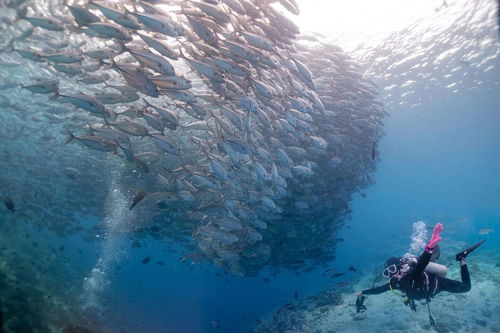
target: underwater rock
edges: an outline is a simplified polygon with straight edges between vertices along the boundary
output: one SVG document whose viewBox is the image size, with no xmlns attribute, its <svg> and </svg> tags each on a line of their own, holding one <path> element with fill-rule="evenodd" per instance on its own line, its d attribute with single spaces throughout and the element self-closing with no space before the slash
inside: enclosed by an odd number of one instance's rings
<svg viewBox="0 0 500 333">
<path fill-rule="evenodd" d="M 31 332 L 32 328 L 31 324 L 29 324 L 21 319 L 17 317 L 13 317 L 11 318 L 5 322 L 4 327 L 5 331 L 8 332 L 12 332 L 27 333 Z"/>
<path fill-rule="evenodd" d="M 253 332 L 258 333 L 280 332 L 277 328 L 277 321 L 281 321 L 282 327 L 291 330 L 298 326 L 286 326 L 291 322 L 290 318 L 298 317 L 305 318 L 300 324 L 311 328 L 311 333 L 333 329 L 339 332 L 417 332 L 421 333 L 430 332 L 498 332 L 498 319 L 492 315 L 499 311 L 499 291 L 493 278 L 499 273 L 497 268 L 490 269 L 491 277 L 482 282 L 476 282 L 475 272 L 471 271 L 473 287 L 470 292 L 458 294 L 448 293 L 440 293 L 433 298 L 430 309 L 436 323 L 435 329 L 430 325 L 426 306 L 422 302 L 418 302 L 416 313 L 403 305 L 399 297 L 392 297 L 390 292 L 383 295 L 370 296 L 366 305 L 368 310 L 360 314 L 355 313 L 355 297 L 352 292 L 340 295 L 345 299 L 342 304 L 318 306 L 318 301 L 324 297 L 324 293 L 319 293 L 310 297 L 285 305 L 263 321 Z M 356 291 L 372 284 L 373 276 L 354 276 L 350 282 Z M 493 262 L 498 259 L 489 255 L 483 256 L 475 256 L 473 260 L 478 262 L 485 266 L 494 266 Z M 449 267 L 451 277 L 460 277 L 460 265 L 453 265 Z M 481 291 L 487 291 L 487 296 L 482 296 Z M 380 274 L 379 270 L 375 270 L 374 275 Z M 371 271 L 371 267 L 367 267 L 366 271 Z"/>
<path fill-rule="evenodd" d="M 437 321 L 433 328 L 437 332 L 442 333 L 446 333 L 450 332 L 450 330 L 448 326 L 444 323 L 441 321 Z"/>
<path fill-rule="evenodd" d="M 286 304 L 275 313 L 270 319 L 265 322 L 261 322 L 254 327 L 254 332 L 283 332 L 287 330 L 303 332 L 311 316 L 318 319 L 323 318 L 335 306 L 343 304 L 343 300 L 341 295 L 327 291 L 311 296 L 304 300 L 301 300 Z"/>
<path fill-rule="evenodd" d="M 328 312 L 329 308 L 326 306 L 322 307 L 320 307 L 319 310 L 320 313 L 324 313 Z"/>
<path fill-rule="evenodd" d="M 483 309 L 481 310 L 481 314 L 482 314 L 486 317 L 491 317 L 492 313 L 492 311 L 488 309 Z"/>
<path fill-rule="evenodd" d="M 12 212 L 14 212 L 16 211 L 14 203 L 11 197 L 5 195 L 5 196 L 2 197 L 2 200 L 6 208 Z"/>
<path fill-rule="evenodd" d="M 394 320 L 390 322 L 387 322 L 384 324 L 388 329 L 402 332 L 403 331 L 408 329 L 409 328 L 408 324 L 399 320 Z"/>
<path fill-rule="evenodd" d="M 477 324 L 483 327 L 486 327 L 487 325 L 487 321 L 485 320 L 476 319 L 475 322 Z"/>
<path fill-rule="evenodd" d="M 316 307 L 329 306 L 334 306 L 343 304 L 343 298 L 341 294 L 325 291 L 326 292 L 322 292 L 316 296 L 313 296 L 312 299 L 315 303 Z"/>
<path fill-rule="evenodd" d="M 80 326 L 67 325 L 63 330 L 63 333 L 92 333 L 92 331 L 84 327 Z"/>
</svg>

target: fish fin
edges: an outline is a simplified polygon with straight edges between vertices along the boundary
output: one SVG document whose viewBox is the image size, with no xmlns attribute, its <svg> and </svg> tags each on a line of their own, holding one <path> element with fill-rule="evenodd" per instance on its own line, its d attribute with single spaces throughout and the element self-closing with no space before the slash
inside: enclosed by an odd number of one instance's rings
<svg viewBox="0 0 500 333">
<path fill-rule="evenodd" d="M 103 67 L 102 70 L 115 69 L 119 72 L 120 72 L 120 70 L 118 66 L 116 64 L 112 55 L 111 57 L 110 55 L 109 59 L 110 63 L 108 64 L 104 63 L 101 59 L 100 62 L 106 65 L 106 67 Z"/>
<path fill-rule="evenodd" d="M 111 114 L 112 121 L 116 121 L 117 117 L 118 117 L 118 113 L 111 111 L 108 112 Z M 106 119 L 105 116 L 104 118 Z"/>
<path fill-rule="evenodd" d="M 123 53 L 129 50 L 129 49 L 125 44 L 125 42 L 121 40 L 117 40 L 117 42 L 120 47 L 119 54 Z"/>
<path fill-rule="evenodd" d="M 183 59 L 187 59 L 187 58 L 183 52 L 182 50 L 182 46 L 179 46 L 178 50 L 179 52 L 180 57 L 185 58 Z"/>
<path fill-rule="evenodd" d="M 216 130 L 209 125 L 207 121 L 207 126 L 209 129 L 214 135 L 215 136 L 217 137 Z"/>
<path fill-rule="evenodd" d="M 75 137 L 73 133 L 68 129 L 66 129 L 66 131 L 68 135 L 67 140 L 66 138 L 65 144 L 69 143 L 70 142 L 74 139 L 75 139 Z"/>
<path fill-rule="evenodd" d="M 103 118 L 106 125 L 110 127 L 111 127 L 111 126 L 106 117 L 104 116 Z"/>
<path fill-rule="evenodd" d="M 99 63 L 102 68 L 100 69 L 104 70 L 108 70 L 113 68 L 113 63 L 112 65 L 110 61 L 110 64 L 105 63 L 103 60 L 99 60 Z M 106 87 L 108 87 L 107 85 Z"/>
<path fill-rule="evenodd" d="M 144 98 L 143 97 L 143 101 L 146 103 L 147 107 L 152 107 L 154 106 L 150 103 Z"/>
<path fill-rule="evenodd" d="M 49 101 L 52 101 L 61 96 L 59 93 L 59 91 L 56 91 L 49 99 Z"/>
<path fill-rule="evenodd" d="M 25 19 L 27 14 L 27 6 L 23 7 L 25 8 L 18 8 L 21 10 L 16 10 L 16 21 L 20 20 L 21 19 Z"/>
<path fill-rule="evenodd" d="M 8 50 L 11 51 L 15 51 L 13 44 L 14 43 L 16 38 L 12 38 L 9 42 L 4 48 L 0 50 L 0 53 L 2 53 Z"/>
<path fill-rule="evenodd" d="M 94 135 L 93 129 L 90 123 L 87 121 L 87 124 L 89 128 L 90 135 Z"/>
<path fill-rule="evenodd" d="M 78 24 L 77 26 L 71 25 L 66 25 L 66 29 L 67 28 L 69 32 L 75 33 L 79 30 L 80 26 Z"/>
</svg>

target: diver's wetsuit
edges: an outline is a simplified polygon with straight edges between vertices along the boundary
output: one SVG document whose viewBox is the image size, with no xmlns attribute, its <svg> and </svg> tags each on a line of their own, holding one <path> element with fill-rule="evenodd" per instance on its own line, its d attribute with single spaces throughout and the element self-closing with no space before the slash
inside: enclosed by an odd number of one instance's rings
<svg viewBox="0 0 500 333">
<path fill-rule="evenodd" d="M 379 294 L 391 289 L 399 289 L 405 292 L 409 298 L 418 300 L 433 296 L 442 291 L 446 291 L 454 293 L 461 293 L 468 292 L 471 288 L 470 278 L 467 265 L 461 265 L 461 278 L 462 282 L 437 276 L 424 272 L 425 267 L 428 265 L 431 258 L 432 253 L 426 251 L 420 256 L 412 273 L 399 279 L 394 275 L 387 284 L 374 288 L 363 290 L 362 294 L 368 295 L 373 294 Z"/>
</svg>

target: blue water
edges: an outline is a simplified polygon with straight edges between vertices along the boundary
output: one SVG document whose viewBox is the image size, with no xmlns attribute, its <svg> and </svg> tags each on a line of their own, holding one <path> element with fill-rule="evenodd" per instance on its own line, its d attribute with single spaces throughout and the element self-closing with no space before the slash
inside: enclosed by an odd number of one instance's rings
<svg viewBox="0 0 500 333">
<path fill-rule="evenodd" d="M 360 268 L 372 267 L 374 262 L 379 262 L 381 267 L 388 256 L 404 254 L 408 250 L 413 223 L 421 219 L 431 226 L 439 222 L 444 224 L 442 251 L 450 247 L 446 241 L 461 241 L 471 244 L 485 238 L 489 240 L 481 250 L 494 253 L 498 248 L 500 236 L 497 231 L 500 223 L 500 115 L 498 108 L 500 101 L 498 94 L 491 91 L 477 91 L 467 96 L 453 96 L 409 110 L 394 110 L 385 123 L 386 135 L 379 146 L 381 159 L 376 174 L 377 184 L 366 190 L 366 199 L 358 195 L 352 203 L 353 216 L 339 236 L 346 240 L 338 244 L 338 257 L 331 265 L 343 271 L 350 265 Z M 334 281 L 315 272 L 298 277 L 291 273 L 282 273 L 267 283 L 255 278 L 215 277 L 213 269 L 203 266 L 190 267 L 177 263 L 179 255 L 162 255 L 162 249 L 151 245 L 146 249 L 133 250 L 114 279 L 110 295 L 125 317 L 141 318 L 137 328 L 149 332 L 245 332 L 252 322 L 274 309 L 292 300 L 295 289 L 301 297 L 332 287 Z M 139 262 L 146 256 L 167 262 L 165 268 L 153 264 L 143 265 Z M 339 280 L 346 281 L 357 279 L 361 273 L 355 272 Z M 488 235 L 477 234 L 485 227 L 496 230 Z M 222 326 L 218 329 L 211 326 L 211 320 L 217 320 Z M 466 217 L 469 221 L 461 222 Z"/>
<path fill-rule="evenodd" d="M 500 115 L 498 111 L 499 95 L 493 91 L 479 91 L 466 96 L 454 96 L 423 105 L 410 111 L 404 110 L 393 112 L 386 122 L 386 135 L 381 144 L 382 158 L 376 176 L 378 183 L 366 191 L 367 199 L 357 198 L 353 203 L 353 214 L 352 229 L 344 231 L 346 242 L 340 246 L 351 260 L 366 264 L 375 258 L 381 259 L 389 255 L 394 248 L 403 245 L 408 241 L 412 223 L 421 219 L 432 225 L 440 221 L 445 224 L 443 247 L 447 237 L 471 243 L 483 237 L 477 234 L 482 228 L 498 228 L 500 213 L 500 151 L 498 147 L 500 140 Z M 497 247 L 499 234 L 491 232 L 489 246 Z M 360 248 L 358 244 L 371 244 L 369 249 Z M 464 217 L 469 218 L 469 222 L 459 222 Z M 352 252 L 353 247 L 360 250 Z M 367 257 L 367 251 L 373 255 Z"/>
<path fill-rule="evenodd" d="M 461 241 L 471 244 L 481 239 L 489 239 L 482 250 L 494 251 L 499 241 L 498 228 L 500 217 L 500 149 L 500 113 L 496 110 L 500 100 L 495 92 L 479 91 L 467 96 L 454 96 L 410 110 L 394 110 L 385 123 L 386 135 L 379 146 L 381 159 L 376 175 L 377 183 L 365 191 L 366 199 L 358 195 L 352 203 L 353 216 L 339 236 L 346 240 L 338 244 L 338 258 L 331 264 L 342 271 L 351 265 L 363 269 L 378 261 L 381 265 L 387 256 L 404 254 L 409 246 L 412 223 L 422 219 L 430 225 L 440 222 L 444 224 L 442 247 L 446 252 L 448 240 Z M 151 332 L 244 332 L 250 328 L 253 320 L 259 319 L 274 309 L 292 300 L 295 289 L 301 298 L 332 286 L 333 279 L 322 278 L 318 272 L 298 276 L 289 272 L 284 272 L 266 282 L 260 280 L 265 274 L 258 278 L 215 277 L 216 270 L 207 265 L 188 265 L 177 262 L 181 255 L 166 253 L 160 245 L 149 239 L 147 248 L 132 249 L 123 260 L 116 265 L 121 267 L 110 278 L 112 287 L 105 291 L 113 310 L 121 314 L 125 320 L 134 322 L 133 327 L 123 326 L 125 330 Z M 485 236 L 478 234 L 479 230 L 490 228 L 496 231 Z M 352 273 L 341 281 L 359 278 L 359 273 Z M 221 328 L 212 328 L 211 320 L 219 321 Z M 141 264 L 141 260 L 148 256 L 152 257 L 149 264 Z M 155 264 L 160 260 L 166 262 L 164 267 Z M 92 267 L 94 261 L 90 260 L 86 263 Z"/>
<path fill-rule="evenodd" d="M 295 299 L 295 293 L 301 300 L 326 289 L 341 292 L 347 304 L 353 303 L 355 288 L 349 287 L 365 277 L 374 277 L 388 256 L 398 256 L 407 252 L 411 241 L 412 224 L 423 220 L 430 230 L 435 223 L 443 223 L 441 250 L 449 257 L 459 248 L 487 239 L 478 252 L 497 255 L 500 251 L 500 99 L 498 53 L 481 55 L 489 58 L 487 66 L 472 69 L 474 80 L 467 81 L 467 76 L 440 62 L 442 71 L 451 73 L 451 81 L 462 80 L 456 93 L 441 94 L 446 83 L 442 72 L 434 73 L 440 88 L 435 95 L 432 87 L 414 91 L 415 99 L 406 104 L 398 104 L 404 99 L 396 95 L 388 96 L 383 87 L 403 83 L 399 75 L 411 68 L 399 68 L 387 74 L 383 68 L 369 70 L 370 78 L 380 85 L 381 100 L 385 102 L 390 115 L 384 121 L 384 136 L 377 146 L 379 159 L 375 176 L 376 183 L 354 196 L 351 204 L 352 216 L 339 231 L 335 261 L 308 273 L 282 271 L 275 273 L 267 269 L 256 277 L 241 278 L 225 273 L 208 263 L 198 264 L 180 262 L 185 250 L 170 241 L 169 246 L 148 237 L 141 240 L 142 248 L 133 248 L 127 233 L 116 232 L 112 243 L 95 240 L 87 243 L 80 234 L 64 238 L 30 224 L 20 218 L 12 227 L 19 230 L 8 237 L 11 249 L 31 256 L 45 277 L 52 283 L 46 290 L 56 290 L 60 281 L 73 287 L 67 291 L 69 304 L 77 297 L 78 308 L 85 309 L 89 296 L 95 296 L 98 307 L 87 312 L 85 320 L 98 322 L 113 328 L 113 332 L 154 333 L 229 333 L 250 332 L 254 324 Z M 107 261 L 103 266 L 104 278 L 101 285 L 86 285 L 84 280 L 104 257 Z M 84 226 L 99 225 L 104 221 L 102 217 L 78 216 Z M 336 279 L 321 276 L 327 267 L 346 274 Z M 117 213 L 114 223 L 124 222 L 117 229 L 126 229 L 126 221 Z M 56 260 L 45 258 L 48 248 L 56 254 Z M 340 281 L 349 284 L 344 290 L 337 287 Z M 106 244 L 112 247 L 111 255 L 106 257 Z M 348 266 L 356 266 L 357 272 L 348 272 Z M 463 60 L 454 58 L 451 64 L 455 65 Z M 419 83 L 420 77 L 406 77 Z M 490 64 L 495 68 L 487 71 L 483 69 Z M 116 206 L 102 215 L 109 216 Z M 474 264 L 475 257 L 471 254 L 469 261 Z M 69 322 L 57 322 L 60 328 Z M 8 225 L 2 225 L 3 230 L 10 230 Z M 475 36 L 474 40 L 479 44 L 481 39 Z M 141 263 L 149 256 L 150 262 Z M 23 273 L 31 274 L 29 269 Z"/>
</svg>

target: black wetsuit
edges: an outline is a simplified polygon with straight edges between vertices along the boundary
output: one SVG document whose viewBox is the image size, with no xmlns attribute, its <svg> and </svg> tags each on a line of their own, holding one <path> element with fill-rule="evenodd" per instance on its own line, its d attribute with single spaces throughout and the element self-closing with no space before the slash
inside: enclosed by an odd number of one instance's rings
<svg viewBox="0 0 500 333">
<path fill-rule="evenodd" d="M 462 282 L 437 276 L 424 272 L 425 267 L 429 264 L 432 253 L 424 252 L 419 258 L 417 263 L 410 274 L 400 279 L 392 277 L 388 283 L 379 287 L 363 290 L 362 293 L 366 295 L 378 294 L 394 289 L 398 289 L 404 292 L 411 299 L 417 300 L 426 299 L 435 295 L 441 291 L 446 291 L 454 293 L 461 293 L 468 292 L 471 288 L 470 276 L 466 265 L 461 265 L 461 278 Z"/>
</svg>

